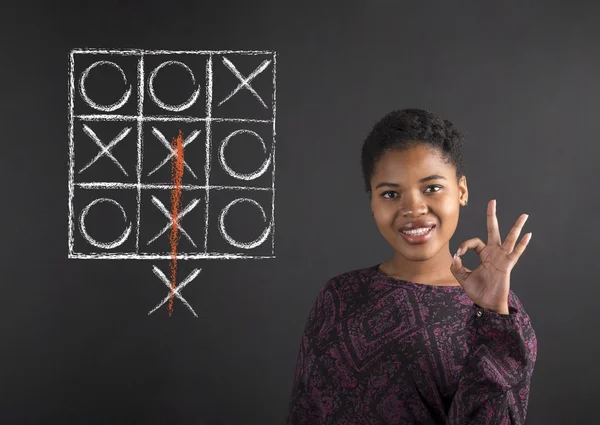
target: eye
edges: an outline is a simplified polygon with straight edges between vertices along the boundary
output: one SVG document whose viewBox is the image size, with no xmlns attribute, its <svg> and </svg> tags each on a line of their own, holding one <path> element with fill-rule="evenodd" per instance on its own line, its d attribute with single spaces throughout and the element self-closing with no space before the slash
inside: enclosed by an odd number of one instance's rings
<svg viewBox="0 0 600 425">
<path fill-rule="evenodd" d="M 440 191 L 443 187 L 444 186 L 438 185 L 428 185 L 426 189 L 426 193 L 436 193 Z M 380 195 L 386 199 L 394 199 L 384 196 L 387 194 L 397 194 L 397 192 L 393 191 L 385 191 Z M 427 188 L 428 190 L 430 188 L 436 188 L 439 190 L 427 192 Z"/>
<path fill-rule="evenodd" d="M 438 190 L 434 192 L 428 192 L 431 193 L 435 193 L 440 192 L 438 191 L 442 189 L 440 188 L 443 188 L 443 186 L 439 185 L 431 185 L 427 187 L 427 189 L 432 187 L 436 188 L 440 189 L 439 190 Z"/>
</svg>

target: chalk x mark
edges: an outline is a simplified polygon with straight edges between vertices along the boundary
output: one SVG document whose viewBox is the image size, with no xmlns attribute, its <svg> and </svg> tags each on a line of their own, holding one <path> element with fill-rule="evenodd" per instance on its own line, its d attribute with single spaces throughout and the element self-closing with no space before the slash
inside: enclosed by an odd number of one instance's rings
<svg viewBox="0 0 600 425">
<path fill-rule="evenodd" d="M 186 300 L 182 297 L 180 293 L 183 288 L 190 282 L 200 273 L 201 269 L 194 269 L 179 285 L 174 288 L 172 288 L 170 280 L 165 275 L 157 266 L 153 266 L 153 271 L 156 276 L 169 288 L 169 294 L 151 310 L 148 314 L 149 316 L 151 314 L 167 302 L 172 296 L 176 297 L 191 311 L 193 315 L 197 318 L 198 316 L 193 309 Z"/>
<path fill-rule="evenodd" d="M 177 155 L 177 150 L 171 146 L 162 133 L 155 127 L 153 127 L 152 132 L 157 138 L 170 152 L 164 160 L 156 166 L 153 170 L 148 173 L 148 177 L 149 176 L 156 172 L 160 168 Z M 194 130 L 188 137 L 184 139 L 183 146 L 184 149 L 189 144 L 196 139 L 200 132 L 200 130 Z M 184 160 L 183 164 L 196 180 L 197 179 L 196 175 L 188 164 Z"/>
<path fill-rule="evenodd" d="M 264 60 L 248 77 L 244 77 L 237 69 L 233 63 L 227 59 L 228 58 L 223 57 L 223 62 L 226 67 L 241 81 L 239 85 L 223 100 L 219 103 L 219 107 L 228 100 L 240 90 L 240 89 L 245 88 L 249 90 L 261 103 L 265 108 L 269 108 L 260 96 L 252 87 L 250 84 L 251 81 L 268 67 L 272 60 Z"/>
<path fill-rule="evenodd" d="M 122 140 L 128 135 L 131 130 L 131 127 L 127 127 L 122 130 L 108 145 L 104 145 L 99 138 L 92 129 L 83 123 L 83 129 L 86 134 L 100 147 L 100 151 L 87 165 L 82 168 L 79 172 L 80 173 L 87 169 L 93 164 L 101 157 L 105 155 L 111 159 L 121 170 L 127 177 L 128 175 L 125 170 L 116 158 L 112 155 L 111 150 L 118 143 Z"/>
<path fill-rule="evenodd" d="M 190 242 L 195 247 L 197 247 L 193 240 L 189 235 L 183 228 L 180 223 L 181 219 L 194 208 L 195 208 L 200 201 L 199 199 L 195 199 L 190 202 L 181 212 L 177 214 L 177 219 L 173 221 L 171 214 L 158 198 L 152 196 L 151 200 L 154 205 L 169 219 L 169 221 L 162 230 L 161 230 L 151 239 L 147 242 L 147 246 L 148 245 L 156 240 L 160 236 L 173 226 L 173 222 L 177 222 L 178 229 Z"/>
</svg>

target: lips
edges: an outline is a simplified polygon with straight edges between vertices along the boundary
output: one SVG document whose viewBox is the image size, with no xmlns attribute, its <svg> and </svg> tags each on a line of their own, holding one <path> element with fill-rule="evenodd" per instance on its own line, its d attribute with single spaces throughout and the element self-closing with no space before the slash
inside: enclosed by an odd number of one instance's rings
<svg viewBox="0 0 600 425">
<path fill-rule="evenodd" d="M 401 232 L 409 235 L 414 235 L 414 233 L 405 233 L 406 232 L 420 231 L 429 230 L 436 226 L 434 225 L 426 227 L 421 227 L 410 229 L 402 229 Z M 421 234 L 419 233 L 415 234 L 417 235 Z"/>
<path fill-rule="evenodd" d="M 434 225 L 424 234 L 417 234 L 415 235 L 407 234 L 402 231 L 400 231 L 400 232 L 405 240 L 410 244 L 423 244 L 427 242 L 432 236 L 436 229 L 436 225 Z"/>
<path fill-rule="evenodd" d="M 437 224 L 433 221 L 427 220 L 418 220 L 405 224 L 402 228 L 401 226 L 400 231 L 405 230 L 413 230 L 421 228 L 430 228 L 436 225 Z"/>
</svg>

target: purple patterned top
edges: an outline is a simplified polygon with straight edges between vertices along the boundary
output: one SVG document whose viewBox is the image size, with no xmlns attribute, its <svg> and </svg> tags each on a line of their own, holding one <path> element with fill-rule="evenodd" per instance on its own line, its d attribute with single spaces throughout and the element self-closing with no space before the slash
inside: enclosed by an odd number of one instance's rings
<svg viewBox="0 0 600 425">
<path fill-rule="evenodd" d="M 516 295 L 511 290 L 509 296 L 509 314 L 504 315 L 481 308 L 471 301 L 460 286 L 436 286 L 403 281 L 385 275 L 379 271 L 377 266 L 351 271 L 329 279 L 321 290 L 309 314 L 301 341 L 287 421 L 287 425 L 381 424 L 512 425 L 525 424 L 531 379 L 537 355 L 537 340 L 530 319 Z"/>
</svg>

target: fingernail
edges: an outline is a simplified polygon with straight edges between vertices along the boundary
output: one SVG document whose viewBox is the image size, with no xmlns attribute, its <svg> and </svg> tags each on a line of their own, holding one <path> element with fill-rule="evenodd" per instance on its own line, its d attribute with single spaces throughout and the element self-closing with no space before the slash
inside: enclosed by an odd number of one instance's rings
<svg viewBox="0 0 600 425">
<path fill-rule="evenodd" d="M 458 249 L 455 255 L 453 256 L 455 257 L 460 255 L 461 248 L 458 248 Z"/>
</svg>

